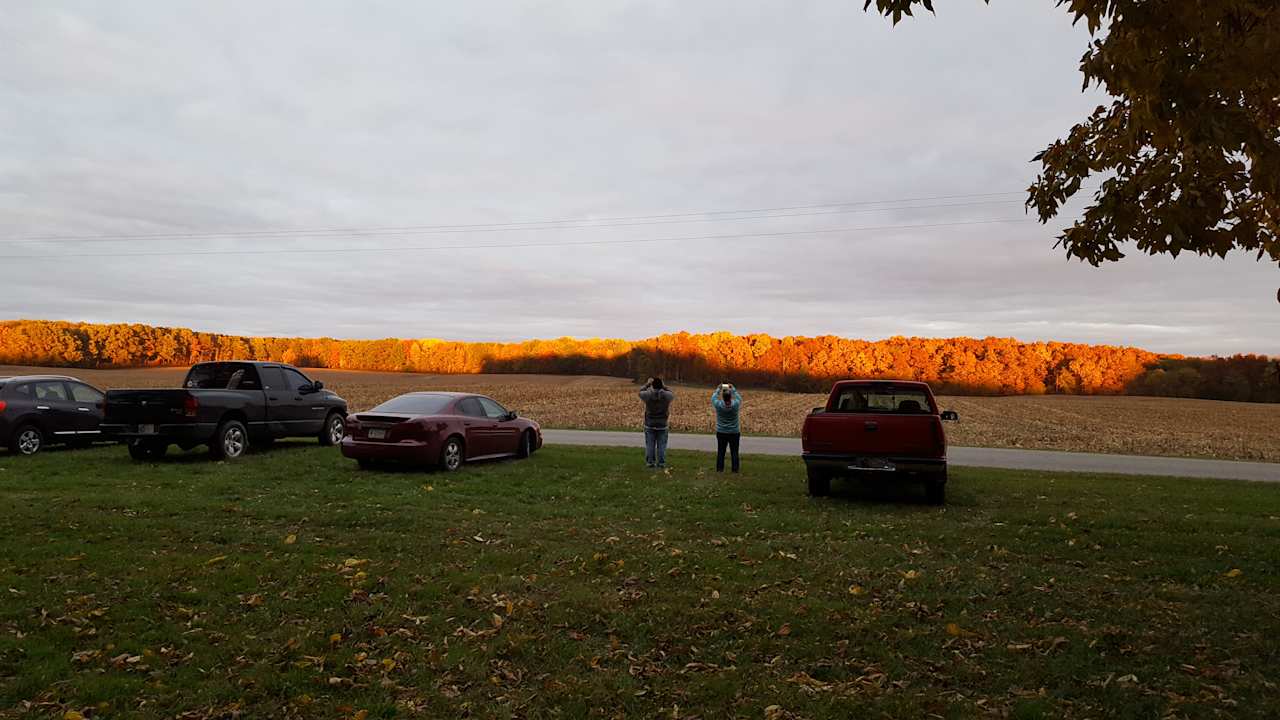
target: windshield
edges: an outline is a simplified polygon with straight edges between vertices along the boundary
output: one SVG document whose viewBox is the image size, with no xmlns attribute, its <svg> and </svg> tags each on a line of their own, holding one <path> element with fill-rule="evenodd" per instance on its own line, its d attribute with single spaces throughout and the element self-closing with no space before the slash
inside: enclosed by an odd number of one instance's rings
<svg viewBox="0 0 1280 720">
<path fill-rule="evenodd" d="M 224 362 L 222 363 L 206 363 L 193 366 L 189 372 L 184 383 L 184 387 L 202 389 L 260 389 L 258 374 L 254 366 L 244 363 Z"/>
<path fill-rule="evenodd" d="M 373 408 L 370 412 L 396 413 L 401 414 L 428 415 L 441 413 L 453 400 L 452 396 L 427 394 L 405 394 L 387 401 Z"/>
<path fill-rule="evenodd" d="M 856 386 L 842 389 L 833 408 L 833 412 L 875 412 L 916 414 L 933 412 L 927 395 L 923 390 L 912 388 L 901 388 L 890 386 Z"/>
</svg>

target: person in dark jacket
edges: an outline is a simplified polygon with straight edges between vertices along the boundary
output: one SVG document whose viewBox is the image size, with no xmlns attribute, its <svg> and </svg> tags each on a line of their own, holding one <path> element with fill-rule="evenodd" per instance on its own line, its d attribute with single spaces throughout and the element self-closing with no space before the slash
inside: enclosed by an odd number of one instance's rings
<svg viewBox="0 0 1280 720">
<path fill-rule="evenodd" d="M 640 389 L 639 396 L 645 405 L 644 427 L 645 439 L 645 456 L 647 466 L 651 468 L 666 468 L 666 452 L 668 440 L 670 407 L 674 399 L 674 393 L 666 388 L 661 378 L 653 377 Z"/>
<path fill-rule="evenodd" d="M 711 399 L 716 418 L 717 457 L 716 462 L 716 472 L 724 472 L 726 447 L 730 452 L 732 472 L 738 473 L 740 469 L 739 457 L 740 437 L 740 428 L 739 417 L 742 399 L 733 384 L 723 383 L 713 393 Z"/>
</svg>

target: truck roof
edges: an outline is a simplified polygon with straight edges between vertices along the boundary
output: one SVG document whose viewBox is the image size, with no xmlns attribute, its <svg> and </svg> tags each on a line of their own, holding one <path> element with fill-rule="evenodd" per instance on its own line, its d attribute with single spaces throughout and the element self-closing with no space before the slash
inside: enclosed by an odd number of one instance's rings
<svg viewBox="0 0 1280 720">
<path fill-rule="evenodd" d="M 920 381 L 906 380 L 882 379 L 855 379 L 837 381 L 834 386 L 865 385 L 888 385 L 908 387 L 914 387 L 929 388 L 928 383 Z"/>
</svg>

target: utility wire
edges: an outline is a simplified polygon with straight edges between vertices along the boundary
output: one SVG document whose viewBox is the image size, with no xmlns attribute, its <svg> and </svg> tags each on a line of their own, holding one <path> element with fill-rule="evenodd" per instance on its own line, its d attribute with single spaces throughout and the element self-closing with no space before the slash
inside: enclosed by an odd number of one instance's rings
<svg viewBox="0 0 1280 720">
<path fill-rule="evenodd" d="M 687 241 L 768 238 L 826 234 L 935 228 L 1006 223 L 1022 223 L 1031 224 L 1036 222 L 1025 218 L 1000 218 L 972 221 L 902 225 L 866 226 L 773 232 L 660 237 L 635 239 L 536 242 L 523 243 L 372 247 L 368 248 L 298 248 L 266 250 L 163 251 L 135 253 L 67 253 L 40 255 L 0 255 L 0 260 L 89 258 L 182 257 L 188 256 L 330 254 L 418 252 L 453 250 L 505 249 L 619 245 Z"/>
<path fill-rule="evenodd" d="M 734 217 L 673 219 L 536 227 L 477 226 L 456 229 L 388 230 L 384 228 L 354 229 L 342 234 L 320 234 L 316 231 L 291 231 L 299 234 L 282 234 L 287 231 L 276 231 L 271 235 L 230 233 L 220 234 L 125 236 L 102 236 L 72 240 L 64 239 L 33 239 L 0 241 L 0 245 L 138 242 L 191 239 L 212 240 L 287 240 L 343 238 L 348 235 L 354 237 L 411 237 L 424 235 L 481 233 L 538 230 L 574 230 L 691 223 L 778 219 L 846 214 L 997 205 L 1015 203 L 1021 204 L 1021 200 L 985 200 L 985 201 L 876 208 L 838 209 L 796 213 L 779 213 L 763 215 L 747 215 Z"/>
<path fill-rule="evenodd" d="M 374 235 L 386 233 L 422 234 L 519 230 L 546 227 L 550 229 L 592 228 L 675 222 L 707 222 L 794 217 L 812 215 L 920 209 L 1019 202 L 1015 200 L 979 200 L 967 202 L 908 207 L 892 204 L 945 200 L 1001 197 L 1022 194 L 1018 191 L 951 195 L 747 209 L 607 217 L 603 218 L 578 218 L 500 223 L 327 228 L 174 233 L 22 236 L 0 241 L 10 244 L 56 242 L 159 240 L 170 239 L 286 237 L 297 236 L 302 237 L 333 234 L 353 234 Z M 806 210 L 826 210 L 826 212 L 801 213 L 796 215 L 762 215 L 762 213 L 780 213 Z M 872 205 L 888 205 L 892 206 L 858 210 L 845 208 L 864 208 Z M 746 217 L 709 217 L 709 216 L 741 215 Z"/>
</svg>

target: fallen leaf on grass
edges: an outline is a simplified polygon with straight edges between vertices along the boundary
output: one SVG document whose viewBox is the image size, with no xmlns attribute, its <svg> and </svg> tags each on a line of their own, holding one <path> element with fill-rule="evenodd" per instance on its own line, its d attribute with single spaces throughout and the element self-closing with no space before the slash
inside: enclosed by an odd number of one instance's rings
<svg viewBox="0 0 1280 720">
<path fill-rule="evenodd" d="M 84 716 L 78 711 L 71 710 L 64 713 L 63 720 L 84 720 Z"/>
<path fill-rule="evenodd" d="M 789 624 L 783 624 L 776 632 L 777 635 L 783 637 L 789 636 L 791 632 L 791 628 Z"/>
<path fill-rule="evenodd" d="M 212 565 L 223 562 L 227 559 L 227 555 L 222 555 L 211 558 L 204 563 L 207 566 Z"/>
<path fill-rule="evenodd" d="M 850 586 L 848 590 L 849 594 L 855 596 L 863 594 L 864 590 L 861 585 L 855 585 Z"/>
<path fill-rule="evenodd" d="M 1235 578 L 1243 575 L 1243 571 L 1238 568 L 1234 568 L 1224 574 L 1224 577 L 1231 578 Z"/>
<path fill-rule="evenodd" d="M 288 534 L 284 540 L 284 544 L 289 545 L 295 544 L 297 540 L 296 534 Z"/>
</svg>

